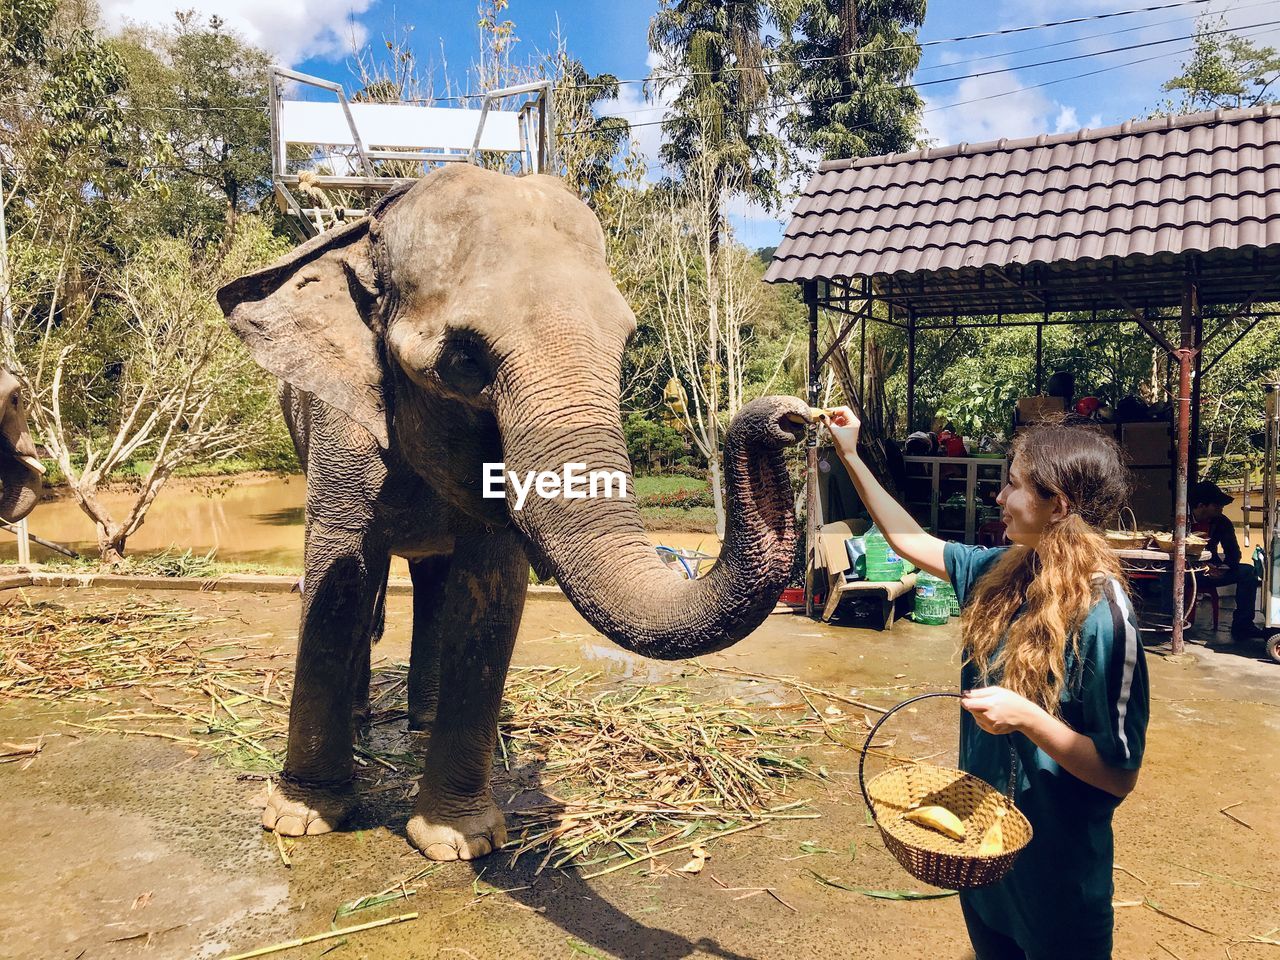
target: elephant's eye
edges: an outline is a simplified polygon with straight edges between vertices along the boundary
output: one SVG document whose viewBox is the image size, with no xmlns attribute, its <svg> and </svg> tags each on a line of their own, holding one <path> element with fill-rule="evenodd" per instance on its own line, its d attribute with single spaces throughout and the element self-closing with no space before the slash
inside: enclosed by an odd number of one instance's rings
<svg viewBox="0 0 1280 960">
<path fill-rule="evenodd" d="M 442 354 L 438 368 L 442 381 L 451 388 L 467 393 L 477 393 L 489 384 L 491 373 L 482 347 L 472 343 L 462 341 L 447 345 Z"/>
</svg>

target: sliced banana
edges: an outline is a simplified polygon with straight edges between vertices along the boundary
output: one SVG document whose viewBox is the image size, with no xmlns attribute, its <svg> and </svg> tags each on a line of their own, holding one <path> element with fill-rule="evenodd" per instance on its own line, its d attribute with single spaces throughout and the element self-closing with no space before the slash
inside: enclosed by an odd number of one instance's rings
<svg viewBox="0 0 1280 960">
<path fill-rule="evenodd" d="M 941 833 L 955 840 L 962 841 L 965 836 L 965 830 L 963 822 L 952 812 L 941 806 L 924 806 L 910 810 L 904 815 L 905 819 Z"/>
<path fill-rule="evenodd" d="M 978 852 L 980 856 L 996 855 L 1004 852 L 1004 847 L 1002 819 L 997 817 L 984 834 Z"/>
</svg>

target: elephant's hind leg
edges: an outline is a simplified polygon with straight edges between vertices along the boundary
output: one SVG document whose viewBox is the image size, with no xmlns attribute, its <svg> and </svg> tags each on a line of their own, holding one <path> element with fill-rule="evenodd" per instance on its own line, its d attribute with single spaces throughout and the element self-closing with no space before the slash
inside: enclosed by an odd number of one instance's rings
<svg viewBox="0 0 1280 960">
<path fill-rule="evenodd" d="M 314 519 L 308 526 L 306 541 L 306 576 L 295 680 L 290 712 L 287 758 L 279 786 L 269 795 L 262 819 L 263 827 L 288 836 L 324 833 L 337 828 L 350 815 L 357 802 L 353 784 L 354 694 L 353 676 L 361 672 L 360 663 L 368 664 L 370 635 L 386 564 L 385 549 L 363 529 L 342 527 Z"/>
<path fill-rule="evenodd" d="M 413 585 L 413 614 L 412 643 L 408 683 L 408 728 L 415 731 L 429 731 L 436 719 L 439 697 L 442 638 L 438 632 L 443 626 L 438 615 L 444 601 L 450 560 L 447 555 L 413 560 L 408 564 Z"/>
<path fill-rule="evenodd" d="M 389 552 L 381 561 L 379 582 L 370 629 L 370 635 L 368 643 L 368 656 L 357 657 L 354 670 L 351 675 L 352 691 L 352 713 L 354 726 L 358 732 L 364 729 L 371 719 L 370 698 L 371 662 L 375 646 L 382 638 L 385 631 L 385 611 L 390 561 Z"/>
<path fill-rule="evenodd" d="M 445 595 L 433 621 L 434 635 L 442 639 L 439 701 L 430 739 L 415 811 L 406 831 L 412 843 L 432 860 L 471 860 L 501 847 L 506 841 L 505 821 L 491 794 L 490 779 L 502 694 L 527 588 L 528 563 L 521 545 L 513 533 L 500 533 L 464 538 L 459 536 L 446 582 Z"/>
</svg>

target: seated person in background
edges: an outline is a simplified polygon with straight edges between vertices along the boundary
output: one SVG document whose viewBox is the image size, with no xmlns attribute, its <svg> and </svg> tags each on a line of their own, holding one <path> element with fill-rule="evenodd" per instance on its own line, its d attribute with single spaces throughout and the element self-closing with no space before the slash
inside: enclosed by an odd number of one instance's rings
<svg viewBox="0 0 1280 960">
<path fill-rule="evenodd" d="M 1223 507 L 1235 499 L 1210 481 L 1202 481 L 1193 485 L 1189 492 L 1188 501 L 1192 511 L 1192 530 L 1207 537 L 1207 548 L 1212 556 L 1209 570 L 1203 578 L 1215 588 L 1235 584 L 1235 608 L 1231 629 L 1232 639 L 1239 641 L 1260 638 L 1264 634 L 1254 625 L 1254 613 L 1259 580 L 1253 563 L 1242 563 L 1241 551 L 1233 523 L 1223 515 Z"/>
</svg>

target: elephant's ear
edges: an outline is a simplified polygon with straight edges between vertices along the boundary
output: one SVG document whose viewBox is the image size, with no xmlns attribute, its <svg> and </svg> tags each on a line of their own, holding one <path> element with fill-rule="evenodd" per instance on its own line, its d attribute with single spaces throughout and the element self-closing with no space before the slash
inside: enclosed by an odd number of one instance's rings
<svg viewBox="0 0 1280 960">
<path fill-rule="evenodd" d="M 382 344 L 364 316 L 380 295 L 373 259 L 367 218 L 312 239 L 275 263 L 223 286 L 216 295 L 233 331 L 244 341 L 256 361 L 275 376 L 339 409 L 370 432 L 384 449 L 389 445 Z"/>
</svg>

